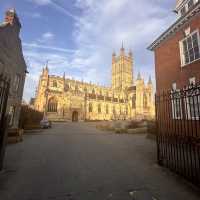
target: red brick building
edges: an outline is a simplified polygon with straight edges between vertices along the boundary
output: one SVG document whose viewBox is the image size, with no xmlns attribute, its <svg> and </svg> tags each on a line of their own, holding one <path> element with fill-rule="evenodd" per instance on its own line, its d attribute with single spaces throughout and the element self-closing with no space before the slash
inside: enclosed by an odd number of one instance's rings
<svg viewBox="0 0 200 200">
<path fill-rule="evenodd" d="M 177 13 L 178 17 L 177 21 L 171 26 L 158 38 L 147 48 L 155 52 L 155 61 L 156 79 L 157 93 L 174 88 L 174 89 L 178 89 L 182 88 L 186 86 L 192 82 L 200 82 L 200 18 L 200 0 L 177 0 L 175 12 Z"/>
</svg>

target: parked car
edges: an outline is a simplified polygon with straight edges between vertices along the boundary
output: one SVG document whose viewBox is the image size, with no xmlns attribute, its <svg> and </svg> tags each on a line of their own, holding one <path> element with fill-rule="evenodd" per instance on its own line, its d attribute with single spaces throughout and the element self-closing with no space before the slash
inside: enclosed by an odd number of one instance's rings
<svg viewBox="0 0 200 200">
<path fill-rule="evenodd" d="M 41 128 L 45 129 L 46 128 L 51 128 L 52 126 L 51 120 L 50 122 L 48 119 L 44 119 L 42 120 L 41 120 L 40 124 Z"/>
</svg>

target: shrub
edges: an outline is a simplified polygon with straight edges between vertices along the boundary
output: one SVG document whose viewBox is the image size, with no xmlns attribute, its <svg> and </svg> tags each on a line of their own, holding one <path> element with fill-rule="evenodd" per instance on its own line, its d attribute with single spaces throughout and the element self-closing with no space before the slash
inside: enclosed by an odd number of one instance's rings
<svg viewBox="0 0 200 200">
<path fill-rule="evenodd" d="M 40 126 L 40 122 L 43 118 L 43 113 L 33 109 L 26 105 L 22 105 L 21 110 L 19 122 L 19 128 L 26 129 L 30 129 L 30 127 L 35 127 L 35 128 Z"/>
</svg>

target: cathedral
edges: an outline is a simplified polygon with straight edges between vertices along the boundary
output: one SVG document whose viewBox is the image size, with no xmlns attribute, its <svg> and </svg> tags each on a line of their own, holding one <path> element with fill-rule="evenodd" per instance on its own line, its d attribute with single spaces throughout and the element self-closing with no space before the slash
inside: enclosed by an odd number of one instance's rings
<svg viewBox="0 0 200 200">
<path fill-rule="evenodd" d="M 35 109 L 43 112 L 48 119 L 54 121 L 84 121 L 107 120 L 120 120 L 143 119 L 149 119 L 153 118 L 155 113 L 154 109 L 153 90 L 153 85 L 150 77 L 146 85 L 140 74 L 138 74 L 137 80 L 134 80 L 133 65 L 133 56 L 131 51 L 127 55 L 123 46 L 121 47 L 118 57 L 114 52 L 112 56 L 112 83 L 110 87 L 99 86 L 99 85 L 66 78 L 65 74 L 61 77 L 48 74 L 50 73 L 47 65 L 42 72 L 40 77 L 34 104 Z"/>
</svg>

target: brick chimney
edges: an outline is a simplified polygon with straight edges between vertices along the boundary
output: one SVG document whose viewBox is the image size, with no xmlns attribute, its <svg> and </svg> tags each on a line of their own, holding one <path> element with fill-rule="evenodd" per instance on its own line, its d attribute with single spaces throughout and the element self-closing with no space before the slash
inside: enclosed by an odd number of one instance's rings
<svg viewBox="0 0 200 200">
<path fill-rule="evenodd" d="M 5 21 L 4 19 L 5 22 L 11 24 L 9 25 L 13 25 L 15 16 L 15 10 L 13 9 L 9 9 L 11 10 L 7 10 L 5 14 Z"/>
<path fill-rule="evenodd" d="M 5 14 L 5 17 L 4 22 L 11 25 L 14 25 L 15 23 L 21 27 L 21 25 L 17 16 L 15 9 L 12 8 L 12 9 L 7 10 Z"/>
</svg>

